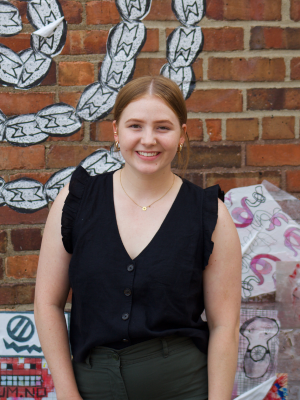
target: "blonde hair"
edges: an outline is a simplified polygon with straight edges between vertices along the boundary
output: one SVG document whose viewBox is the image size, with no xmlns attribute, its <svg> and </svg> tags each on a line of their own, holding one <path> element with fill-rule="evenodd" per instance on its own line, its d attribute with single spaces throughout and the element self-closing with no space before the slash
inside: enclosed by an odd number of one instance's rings
<svg viewBox="0 0 300 400">
<path fill-rule="evenodd" d="M 119 91 L 114 108 L 114 118 L 118 124 L 123 111 L 128 104 L 133 101 L 148 94 L 156 96 L 163 100 L 172 110 L 177 117 L 181 126 L 187 122 L 187 111 L 185 101 L 181 92 L 177 84 L 170 79 L 169 79 L 160 75 L 158 76 L 147 76 L 134 79 L 128 83 Z M 178 156 L 178 167 L 181 168 L 182 174 L 183 176 L 188 164 L 190 147 L 187 132 L 185 136 L 186 149 L 183 148 L 183 155 L 179 151 Z"/>
</svg>

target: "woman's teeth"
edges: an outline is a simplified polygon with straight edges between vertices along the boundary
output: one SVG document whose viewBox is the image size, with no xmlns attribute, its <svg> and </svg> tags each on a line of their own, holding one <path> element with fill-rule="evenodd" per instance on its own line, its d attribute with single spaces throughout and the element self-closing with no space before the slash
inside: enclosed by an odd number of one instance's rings
<svg viewBox="0 0 300 400">
<path fill-rule="evenodd" d="M 158 152 L 150 152 L 152 153 L 146 152 L 148 153 L 144 152 L 139 152 L 138 150 L 138 154 L 140 154 L 140 155 L 148 157 L 152 156 L 156 156 L 156 155 L 160 153 Z"/>
</svg>

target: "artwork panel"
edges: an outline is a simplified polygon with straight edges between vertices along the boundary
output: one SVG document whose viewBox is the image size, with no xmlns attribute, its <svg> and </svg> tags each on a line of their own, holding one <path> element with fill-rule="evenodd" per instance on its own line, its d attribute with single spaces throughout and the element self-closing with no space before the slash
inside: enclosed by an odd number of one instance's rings
<svg viewBox="0 0 300 400">
<path fill-rule="evenodd" d="M 278 335 L 280 327 L 277 310 L 269 310 L 241 309 L 240 320 L 240 331 L 239 342 L 238 361 L 233 396 L 239 396 L 245 393 L 271 378 L 276 374 L 279 344 L 279 340 Z"/>
<path fill-rule="evenodd" d="M 108 150 L 100 149 L 84 159 L 80 164 L 84 168 L 85 168 L 88 173 L 92 176 L 119 169 L 123 165 L 117 159 L 113 158 Z"/>
<path fill-rule="evenodd" d="M 48 73 L 50 69 L 52 63 L 52 59 L 39 51 L 34 51 L 32 48 L 19 52 L 19 56 L 23 63 L 23 69 L 18 83 L 15 87 L 22 89 L 28 89 L 38 85 L 41 83 Z"/>
<path fill-rule="evenodd" d="M 187 27 L 195 25 L 201 21 L 205 14 L 205 0 L 172 0 L 172 9 L 176 17 L 183 25 Z"/>
<path fill-rule="evenodd" d="M 56 0 L 32 0 L 28 3 L 27 10 L 27 17 L 30 23 L 37 29 L 39 29 L 60 18 L 63 16 L 63 12 L 59 2 Z"/>
<path fill-rule="evenodd" d="M 37 144 L 43 142 L 48 138 L 48 134 L 44 133 L 37 124 L 36 118 L 36 114 L 25 114 L 10 118 L 7 120 L 4 129 L 4 135 L 6 139 L 9 143 L 23 147 L 29 146 L 33 144 Z"/>
<path fill-rule="evenodd" d="M 75 109 L 71 106 L 64 103 L 57 103 L 57 104 L 48 106 L 38 112 L 36 116 L 36 120 L 39 127 L 42 131 L 46 133 L 50 136 L 67 136 L 71 135 L 76 132 L 81 128 L 82 124 L 80 119 L 77 114 Z"/>
<path fill-rule="evenodd" d="M 193 70 L 191 66 L 185 67 L 179 67 L 177 68 L 173 67 L 169 64 L 165 64 L 161 69 L 160 74 L 174 81 L 179 87 L 182 92 L 184 98 L 186 99 L 190 96 L 194 89 L 196 84 L 196 79 Z"/>
<path fill-rule="evenodd" d="M 110 57 L 107 53 L 102 63 L 99 75 L 99 81 L 116 90 L 120 89 L 123 86 L 132 78 L 134 72 L 135 66 L 135 57 L 127 62 L 121 61 L 116 61 L 110 58 Z"/>
<path fill-rule="evenodd" d="M 284 373 L 278 373 L 276 377 L 276 379 L 271 388 L 266 396 L 263 400 L 287 400 L 288 398 L 288 374 Z"/>
<path fill-rule="evenodd" d="M 146 17 L 146 16 L 149 12 L 151 7 L 151 0 L 115 0 L 116 5 L 118 10 L 120 14 L 123 19 L 129 22 L 139 21 Z"/>
<path fill-rule="evenodd" d="M 23 63 L 19 56 L 13 51 L 9 48 L 0 43 L 0 81 L 2 84 L 13 85 L 17 85 L 21 75 L 23 68 Z"/>
<path fill-rule="evenodd" d="M 64 19 L 54 30 L 50 36 L 44 37 L 33 33 L 31 36 L 31 46 L 35 51 L 39 51 L 49 56 L 53 57 L 59 54 L 62 50 L 66 41 L 67 31 L 67 23 Z"/>
<path fill-rule="evenodd" d="M 9 3 L 6 1 L 0 1 L 0 36 L 5 37 L 12 36 L 18 34 L 22 29 L 22 23 L 19 11 L 14 5 Z"/>
<path fill-rule="evenodd" d="M 73 167 L 68 167 L 55 173 L 50 178 L 45 185 L 45 190 L 48 202 L 49 201 L 54 201 L 56 197 L 60 191 L 66 184 L 70 182 L 72 174 L 75 170 L 77 168 Z"/>
</svg>

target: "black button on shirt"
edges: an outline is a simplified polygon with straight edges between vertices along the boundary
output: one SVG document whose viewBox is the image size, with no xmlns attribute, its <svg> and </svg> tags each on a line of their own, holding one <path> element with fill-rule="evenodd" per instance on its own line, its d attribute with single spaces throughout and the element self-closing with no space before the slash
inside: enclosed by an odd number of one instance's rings
<svg viewBox="0 0 300 400">
<path fill-rule="evenodd" d="M 208 344 L 208 325 L 200 318 L 204 308 L 202 284 L 202 274 L 213 248 L 211 237 L 217 221 L 219 185 L 203 189 L 184 179 L 176 198 L 157 233 L 140 254 L 133 260 L 129 257 L 120 237 L 116 220 L 113 197 L 113 171 L 90 177 L 83 167 L 79 166 L 73 173 L 62 215 L 62 231 L 63 243 L 67 252 L 72 253 L 69 269 L 70 284 L 72 288 L 72 304 L 70 328 L 70 341 L 74 362 L 83 362 L 91 348 L 97 346 L 107 346 L 117 350 L 142 341 L 175 333 L 179 335 L 191 337 L 201 351 L 206 352 Z M 123 341 L 128 337 L 128 342 Z"/>
</svg>

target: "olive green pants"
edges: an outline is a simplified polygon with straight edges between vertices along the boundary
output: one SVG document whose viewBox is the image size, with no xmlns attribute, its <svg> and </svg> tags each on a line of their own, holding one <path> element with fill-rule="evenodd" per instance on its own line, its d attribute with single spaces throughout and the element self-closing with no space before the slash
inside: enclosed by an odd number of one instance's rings
<svg viewBox="0 0 300 400">
<path fill-rule="evenodd" d="M 207 357 L 196 347 L 191 339 L 174 335 L 150 340 L 120 350 L 115 350 L 111 348 L 99 346 L 93 348 L 84 363 L 73 362 L 74 373 L 78 388 L 83 400 L 207 400 L 208 396 L 207 369 Z"/>
</svg>

